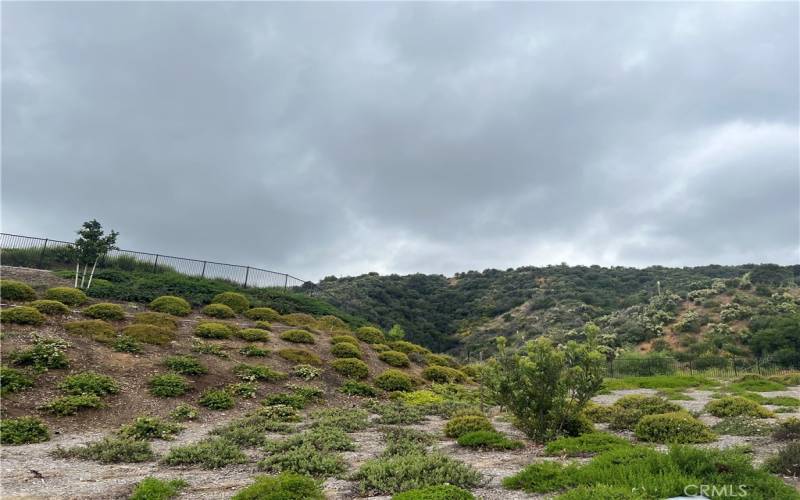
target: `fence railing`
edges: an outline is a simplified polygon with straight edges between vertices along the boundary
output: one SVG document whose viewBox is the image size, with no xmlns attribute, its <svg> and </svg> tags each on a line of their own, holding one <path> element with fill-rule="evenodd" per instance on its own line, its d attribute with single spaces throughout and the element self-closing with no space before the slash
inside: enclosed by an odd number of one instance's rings
<svg viewBox="0 0 800 500">
<path fill-rule="evenodd" d="M 312 289 L 313 284 L 288 274 L 247 266 L 228 264 L 205 260 L 177 257 L 153 253 L 125 250 L 113 250 L 98 262 L 98 268 L 115 268 L 128 271 L 165 272 L 169 271 L 191 276 L 225 280 L 246 287 L 273 288 L 293 288 Z M 0 233 L 0 262 L 4 265 L 56 270 L 61 269 L 70 269 L 74 270 L 76 263 L 73 243 L 63 241 L 4 233 Z"/>
<path fill-rule="evenodd" d="M 768 376 L 800 370 L 800 365 L 769 357 L 733 357 L 729 358 L 717 357 L 712 359 L 703 357 L 693 360 L 681 361 L 669 356 L 650 358 L 616 358 L 607 362 L 607 376 L 612 377 L 666 375 L 677 373 L 706 375 L 716 377 L 733 377 L 747 373 L 753 373 Z"/>
</svg>

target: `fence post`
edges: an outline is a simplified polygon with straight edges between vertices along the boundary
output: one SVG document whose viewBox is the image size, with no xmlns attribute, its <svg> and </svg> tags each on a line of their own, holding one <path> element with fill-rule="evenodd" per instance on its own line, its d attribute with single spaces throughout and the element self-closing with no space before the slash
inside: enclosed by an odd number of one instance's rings
<svg viewBox="0 0 800 500">
<path fill-rule="evenodd" d="M 201 277 L 204 277 L 205 275 L 206 266 L 207 262 L 205 261 L 203 261 L 203 266 L 201 274 Z"/>
<path fill-rule="evenodd" d="M 288 274 L 285 274 L 285 280 L 284 287 L 285 289 L 288 288 Z"/>
<path fill-rule="evenodd" d="M 736 364 L 736 360 L 735 356 L 732 356 L 732 362 L 734 374 L 734 376 L 738 376 L 738 374 Z"/>
<path fill-rule="evenodd" d="M 159 256 L 160 255 L 156 254 L 154 262 L 153 273 L 157 272 L 157 265 Z"/>
<path fill-rule="evenodd" d="M 42 268 L 43 260 L 47 244 L 49 240 L 45 238 L 44 242 L 39 258 L 39 260 L 37 266 L 38 268 Z"/>
<path fill-rule="evenodd" d="M 246 288 L 247 286 L 249 275 L 250 268 L 248 265 L 246 268 L 246 273 L 243 287 Z"/>
</svg>

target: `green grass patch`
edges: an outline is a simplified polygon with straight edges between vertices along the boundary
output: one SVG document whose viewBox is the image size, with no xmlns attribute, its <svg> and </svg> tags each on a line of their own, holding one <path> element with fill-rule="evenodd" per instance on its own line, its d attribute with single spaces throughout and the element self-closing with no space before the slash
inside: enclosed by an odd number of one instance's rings
<svg viewBox="0 0 800 500">
<path fill-rule="evenodd" d="M 241 490 L 233 496 L 231 500 L 325 500 L 325 496 L 318 482 L 311 477 L 299 474 L 285 472 L 274 476 L 260 476 L 255 478 L 255 482 L 249 486 Z"/>
<path fill-rule="evenodd" d="M 0 422 L 0 444 L 17 445 L 37 443 L 50 440 L 50 434 L 46 424 L 39 419 L 34 417 L 20 417 L 18 418 L 3 418 Z"/>
<path fill-rule="evenodd" d="M 627 440 L 617 436 L 607 433 L 596 432 L 594 433 L 589 433 L 574 437 L 561 437 L 546 444 L 545 451 L 548 455 L 559 456 L 564 455 L 572 457 L 592 455 L 620 448 L 628 448 L 633 445 Z"/>
<path fill-rule="evenodd" d="M 196 443 L 188 445 L 172 447 L 161 462 L 170 466 L 187 465 L 196 465 L 206 469 L 217 469 L 233 464 L 243 463 L 247 461 L 247 457 L 237 445 L 225 439 L 216 437 L 208 438 Z"/>
<path fill-rule="evenodd" d="M 59 458 L 76 458 L 96 461 L 102 463 L 138 463 L 153 460 L 155 456 L 150 446 L 149 442 L 124 438 L 107 437 L 99 441 L 82 446 L 66 449 L 58 448 L 52 453 Z"/>
<path fill-rule="evenodd" d="M 153 439 L 170 440 L 183 429 L 183 426 L 156 417 L 140 416 L 135 419 L 132 423 L 123 426 L 116 432 L 121 438 L 125 438 L 139 440 L 148 440 Z"/>
<path fill-rule="evenodd" d="M 129 500 L 168 500 L 175 497 L 179 494 L 180 490 L 188 486 L 187 482 L 181 479 L 163 480 L 153 477 L 148 477 L 136 484 Z"/>
</svg>

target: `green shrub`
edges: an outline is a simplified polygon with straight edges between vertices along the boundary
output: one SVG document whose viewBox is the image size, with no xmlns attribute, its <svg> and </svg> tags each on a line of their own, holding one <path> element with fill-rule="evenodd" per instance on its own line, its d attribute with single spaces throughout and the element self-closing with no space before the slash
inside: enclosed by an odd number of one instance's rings
<svg viewBox="0 0 800 500">
<path fill-rule="evenodd" d="M 208 369 L 195 358 L 190 356 L 182 356 L 169 356 L 164 360 L 164 364 L 171 370 L 178 373 L 186 375 L 201 375 L 207 373 Z"/>
<path fill-rule="evenodd" d="M 375 378 L 375 385 L 380 388 L 386 391 L 411 391 L 415 385 L 413 380 L 411 377 L 400 371 L 395 369 L 388 369 Z"/>
<path fill-rule="evenodd" d="M 774 414 L 751 400 L 737 396 L 732 396 L 710 401 L 705 407 L 705 411 L 716 417 L 749 416 L 760 418 L 768 418 Z"/>
<path fill-rule="evenodd" d="M 312 315 L 303 313 L 292 313 L 290 314 L 286 314 L 280 317 L 280 321 L 288 325 L 298 327 L 303 326 L 307 327 L 311 327 L 315 326 L 317 321 Z"/>
<path fill-rule="evenodd" d="M 121 335 L 113 341 L 111 345 L 114 350 L 119 352 L 138 353 L 142 351 L 142 345 L 136 340 L 126 335 Z"/>
<path fill-rule="evenodd" d="M 89 306 L 82 311 L 83 314 L 91 318 L 100 319 L 107 321 L 120 321 L 125 319 L 125 311 L 120 305 L 111 303 L 98 303 Z"/>
<path fill-rule="evenodd" d="M 793 441 L 788 443 L 774 455 L 768 458 L 765 462 L 765 466 L 769 471 L 783 476 L 792 477 L 796 477 L 800 475 L 800 441 Z"/>
<path fill-rule="evenodd" d="M 280 338 L 286 341 L 295 343 L 312 344 L 316 343 L 315 337 L 309 332 L 305 330 L 293 329 L 291 330 L 287 330 L 280 334 Z"/>
<path fill-rule="evenodd" d="M 267 321 L 256 321 L 254 328 L 270 331 L 272 330 L 272 324 Z"/>
<path fill-rule="evenodd" d="M 138 440 L 148 440 L 153 439 L 170 440 L 184 428 L 180 425 L 155 417 L 139 416 L 132 423 L 123 426 L 116 432 L 122 438 Z"/>
<path fill-rule="evenodd" d="M 195 328 L 194 333 L 195 336 L 203 338 L 216 339 L 225 339 L 230 337 L 234 331 L 230 326 L 223 323 L 209 322 L 199 323 Z"/>
<path fill-rule="evenodd" d="M 236 318 L 236 313 L 233 309 L 226 305 L 222 304 L 209 304 L 202 309 L 202 313 L 207 316 L 216 318 L 225 319 Z"/>
<path fill-rule="evenodd" d="M 646 415 L 662 414 L 681 411 L 682 408 L 678 405 L 660 397 L 639 395 L 635 394 L 624 396 L 616 401 L 612 407 L 613 411 L 610 421 L 610 428 L 617 430 L 633 430 L 641 418 Z"/>
<path fill-rule="evenodd" d="M 226 351 L 226 347 L 224 345 L 220 345 L 201 341 L 194 339 L 191 347 L 192 351 L 202 354 L 213 355 L 222 358 L 227 358 L 229 357 Z"/>
<path fill-rule="evenodd" d="M 359 342 L 357 338 L 351 335 L 336 335 L 331 337 L 331 343 L 335 345 L 337 344 L 346 343 L 351 344 L 359 348 Z"/>
<path fill-rule="evenodd" d="M 365 429 L 369 426 L 368 415 L 366 411 L 359 409 L 333 408 L 326 409 L 317 411 L 311 414 L 312 423 L 312 427 L 336 428 L 348 432 L 353 432 Z"/>
<path fill-rule="evenodd" d="M 403 352 L 407 354 L 415 353 L 420 354 L 426 355 L 430 353 L 429 350 L 421 346 L 407 341 L 400 340 L 398 341 L 389 342 L 389 346 L 390 346 L 392 350 Z"/>
<path fill-rule="evenodd" d="M 166 313 L 154 312 L 142 312 L 134 315 L 134 323 L 141 324 L 148 324 L 174 331 L 178 329 L 178 323 L 174 317 Z"/>
<path fill-rule="evenodd" d="M 3 418 L 0 422 L 0 444 L 19 445 L 37 443 L 50 440 L 50 434 L 46 425 L 40 419 L 33 417 L 20 417 L 18 418 Z"/>
<path fill-rule="evenodd" d="M 238 446 L 225 439 L 219 438 L 208 438 L 193 444 L 174 447 L 170 449 L 167 455 L 163 458 L 162 463 L 170 466 L 187 465 L 197 465 L 206 469 L 216 469 L 232 464 L 245 463 L 247 458 Z"/>
<path fill-rule="evenodd" d="M 426 432 L 404 427 L 387 427 L 382 430 L 386 446 L 380 457 L 388 457 L 413 453 L 425 453 L 428 446 L 436 442 L 436 436 Z"/>
<path fill-rule="evenodd" d="M 188 404 L 182 403 L 175 407 L 175 408 L 170 414 L 170 418 L 177 421 L 183 421 L 194 420 L 198 418 L 199 414 L 198 410 L 194 407 Z"/>
<path fill-rule="evenodd" d="M 303 349 L 287 348 L 277 351 L 277 354 L 288 361 L 294 362 L 300 364 L 304 364 L 316 366 L 322 366 L 322 359 L 317 355 L 309 351 Z"/>
<path fill-rule="evenodd" d="M 102 343 L 112 343 L 117 337 L 112 326 L 108 323 L 102 320 L 96 319 L 91 320 L 73 321 L 64 324 L 64 328 L 69 334 L 83 336 Z"/>
<path fill-rule="evenodd" d="M 456 417 L 448 421 L 444 428 L 445 436 L 452 438 L 457 438 L 469 432 L 482 431 L 494 431 L 494 428 L 490 421 L 484 416 L 471 415 Z"/>
<path fill-rule="evenodd" d="M 226 387 L 227 391 L 234 396 L 244 398 L 255 398 L 257 394 L 258 387 L 254 383 L 244 382 L 240 382 L 238 383 L 231 384 Z"/>
<path fill-rule="evenodd" d="M 268 406 L 277 405 L 286 405 L 296 409 L 303 409 L 307 403 L 307 399 L 300 395 L 288 393 L 275 393 L 267 396 L 261 403 Z"/>
<path fill-rule="evenodd" d="M 250 320 L 259 321 L 265 321 L 272 322 L 276 321 L 280 319 L 280 314 L 272 308 L 266 307 L 257 307 L 245 311 L 244 316 Z"/>
<path fill-rule="evenodd" d="M 454 358 L 448 355 L 442 354 L 426 354 L 425 359 L 429 365 L 443 366 L 456 369 L 459 368 L 459 364 Z"/>
<path fill-rule="evenodd" d="M 643 416 L 635 428 L 635 434 L 638 439 L 651 442 L 680 444 L 697 443 L 705 443 L 715 440 L 716 436 L 709 430 L 707 426 L 689 414 L 684 412 L 667 413 Z"/>
<path fill-rule="evenodd" d="M 800 440 L 800 419 L 796 418 L 790 418 L 781 422 L 780 422 L 773 432 L 773 439 L 780 441 Z"/>
<path fill-rule="evenodd" d="M 336 316 L 332 315 L 324 315 L 317 320 L 317 328 L 328 331 L 349 331 L 350 329 L 346 322 L 340 318 Z"/>
<path fill-rule="evenodd" d="M 422 377 L 430 381 L 440 383 L 458 383 L 463 382 L 466 378 L 462 372 L 458 370 L 444 366 L 440 366 L 434 365 L 435 366 L 430 366 L 424 369 L 422 373 Z"/>
<path fill-rule="evenodd" d="M 412 406 L 422 406 L 437 405 L 445 401 L 444 397 L 429 390 L 418 390 L 402 394 L 402 400 L 406 403 Z"/>
<path fill-rule="evenodd" d="M 759 419 L 746 416 L 737 416 L 735 417 L 728 417 L 721 420 L 712 427 L 712 430 L 718 434 L 738 436 L 764 436 L 769 435 L 774 431 L 774 426 Z"/>
<path fill-rule="evenodd" d="M 382 331 L 375 327 L 368 326 L 364 326 L 357 329 L 355 333 L 356 337 L 361 340 L 369 344 L 377 344 L 385 342 L 385 337 Z"/>
<path fill-rule="evenodd" d="M 330 363 L 333 370 L 345 377 L 355 379 L 366 379 L 369 375 L 369 370 L 367 364 L 358 359 L 352 358 L 343 358 L 334 360 Z"/>
<path fill-rule="evenodd" d="M 250 357 L 265 357 L 271 354 L 271 351 L 267 349 L 263 349 L 258 347 L 254 345 L 248 345 L 241 349 L 240 349 L 239 353 L 245 356 Z"/>
<path fill-rule="evenodd" d="M 145 343 L 157 345 L 164 345 L 174 340 L 175 336 L 174 332 L 169 329 L 149 324 L 133 324 L 123 328 L 121 334 Z"/>
<path fill-rule="evenodd" d="M 65 368 L 69 366 L 69 362 L 64 350 L 70 346 L 67 342 L 57 338 L 49 338 L 34 336 L 33 345 L 29 348 L 11 353 L 9 356 L 13 363 L 19 365 L 31 366 L 38 372 L 53 369 Z"/>
<path fill-rule="evenodd" d="M 322 369 L 314 367 L 310 365 L 304 364 L 299 364 L 294 366 L 292 370 L 292 375 L 307 381 L 314 379 L 321 375 Z"/>
<path fill-rule="evenodd" d="M 155 456 L 148 441 L 111 437 L 107 437 L 102 440 L 85 445 L 68 449 L 57 448 L 53 455 L 60 458 L 77 458 L 96 461 L 102 463 L 139 463 L 153 460 Z"/>
<path fill-rule="evenodd" d="M 784 384 L 774 380 L 770 380 L 762 376 L 754 374 L 747 374 L 737 379 L 735 383 L 730 385 L 730 390 L 741 391 L 750 391 L 759 392 L 778 391 L 787 388 Z"/>
<path fill-rule="evenodd" d="M 98 374 L 92 371 L 89 371 L 68 376 L 58 386 L 60 390 L 69 395 L 92 394 L 99 396 L 103 396 L 111 394 L 116 394 L 120 392 L 120 385 L 112 378 L 105 375 Z"/>
<path fill-rule="evenodd" d="M 45 293 L 45 298 L 51 300 L 55 300 L 63 303 L 69 306 L 78 306 L 86 303 L 88 299 L 84 292 L 75 288 L 65 287 L 56 287 L 48 289 Z"/>
<path fill-rule="evenodd" d="M 180 479 L 167 480 L 163 480 L 152 477 L 148 477 L 137 483 L 129 500 L 168 500 L 178 495 L 181 489 L 185 488 L 189 484 L 185 481 Z"/>
<path fill-rule="evenodd" d="M 418 407 L 409 406 L 401 400 L 393 400 L 385 403 L 379 402 L 369 402 L 367 408 L 380 416 L 377 422 L 386 425 L 406 425 L 419 423 L 423 420 L 425 415 L 423 411 Z"/>
<path fill-rule="evenodd" d="M 397 351 L 384 351 L 379 354 L 379 359 L 384 362 L 391 366 L 396 367 L 408 367 L 410 363 L 408 356 L 404 353 Z"/>
<path fill-rule="evenodd" d="M 297 411 L 293 408 L 286 405 L 270 405 L 272 406 L 267 406 L 258 410 L 254 417 L 256 417 L 274 421 L 285 422 L 297 422 L 301 420 Z"/>
<path fill-rule="evenodd" d="M 378 394 L 377 390 L 371 386 L 367 384 L 353 380 L 348 380 L 340 386 L 340 391 L 345 394 L 354 396 L 373 397 L 377 396 Z"/>
<path fill-rule="evenodd" d="M 392 500 L 472 500 L 476 498 L 467 490 L 448 484 L 438 485 L 412 489 L 392 496 Z"/>
<path fill-rule="evenodd" d="M 26 284 L 15 280 L 0 279 L 0 299 L 11 301 L 31 301 L 36 299 L 36 294 L 33 288 Z"/>
<path fill-rule="evenodd" d="M 203 406 L 213 410 L 225 410 L 233 408 L 235 404 L 234 399 L 230 393 L 224 390 L 214 389 L 207 389 L 202 395 L 198 402 Z"/>
<path fill-rule="evenodd" d="M 186 393 L 190 386 L 189 382 L 182 376 L 177 374 L 170 373 L 155 376 L 148 383 L 150 389 L 150 393 L 158 397 L 175 397 L 180 396 Z"/>
<path fill-rule="evenodd" d="M 333 345 L 331 349 L 331 353 L 334 357 L 339 358 L 351 358 L 362 359 L 362 352 L 358 346 L 347 342 L 341 342 Z"/>
<path fill-rule="evenodd" d="M 606 423 L 610 421 L 615 412 L 615 408 L 610 405 L 602 405 L 594 403 L 590 401 L 585 407 L 583 411 L 584 415 L 592 422 L 597 423 Z"/>
<path fill-rule="evenodd" d="M 32 325 L 37 326 L 45 322 L 45 317 L 40 311 L 33 307 L 27 306 L 17 306 L 0 310 L 0 322 L 5 323 Z"/>
<path fill-rule="evenodd" d="M 191 306 L 185 299 L 174 296 L 162 296 L 155 299 L 149 304 L 149 308 L 155 311 L 173 315 L 174 316 L 188 316 L 191 312 Z"/>
<path fill-rule="evenodd" d="M 320 450 L 309 444 L 304 444 L 300 446 L 270 455 L 258 464 L 260 469 L 272 472 L 291 472 L 319 477 L 329 477 L 345 471 L 347 467 L 345 462 L 338 454 L 324 450 Z"/>
<path fill-rule="evenodd" d="M 41 300 L 36 300 L 30 303 L 30 306 L 36 309 L 41 313 L 47 315 L 62 315 L 69 314 L 70 310 L 66 305 L 58 301 L 45 299 Z"/>
<path fill-rule="evenodd" d="M 288 424 L 259 414 L 252 414 L 235 420 L 224 426 L 213 429 L 210 434 L 220 437 L 230 442 L 242 447 L 257 447 L 265 445 L 267 441 L 266 433 L 271 432 L 288 432 L 292 429 Z"/>
<path fill-rule="evenodd" d="M 250 301 L 248 297 L 242 294 L 234 292 L 224 292 L 216 295 L 212 300 L 212 304 L 221 304 L 229 307 L 236 313 L 242 313 L 250 308 Z"/>
<path fill-rule="evenodd" d="M 253 484 L 241 490 L 231 500 L 326 500 L 320 486 L 313 478 L 303 475 L 288 472 L 272 476 L 257 476 Z"/>
<path fill-rule="evenodd" d="M 242 363 L 233 368 L 233 373 L 242 380 L 249 381 L 261 380 L 269 382 L 273 382 L 284 379 L 286 376 L 284 373 L 276 371 L 268 367 L 255 365 L 246 364 Z"/>
<path fill-rule="evenodd" d="M 571 434 L 590 425 L 581 414 L 583 407 L 596 392 L 600 389 L 606 369 L 605 356 L 592 348 L 590 344 L 578 344 L 570 341 L 562 348 L 556 348 L 550 339 L 541 337 L 527 343 L 522 353 L 513 352 L 506 348 L 506 340 L 501 336 L 498 340 L 498 353 L 486 366 L 485 374 L 486 384 L 494 401 L 507 407 L 514 416 L 518 427 L 533 440 L 544 442 L 561 434 Z"/>
<path fill-rule="evenodd" d="M 70 395 L 57 398 L 42 406 L 40 409 L 58 416 L 68 416 L 77 414 L 79 410 L 90 408 L 101 408 L 106 406 L 97 395 L 91 394 L 82 394 L 80 395 Z"/>
<path fill-rule="evenodd" d="M 501 433 L 494 431 L 483 430 L 481 431 L 474 431 L 465 433 L 458 437 L 457 442 L 460 446 L 475 448 L 498 450 L 505 450 L 518 449 L 524 447 L 524 443 L 517 440 L 511 440 Z"/>
<path fill-rule="evenodd" d="M 263 329 L 253 328 L 245 328 L 235 332 L 235 336 L 239 338 L 248 342 L 254 342 L 256 341 L 265 342 L 269 340 L 269 333 Z"/>
<path fill-rule="evenodd" d="M 545 452 L 549 455 L 561 456 L 564 455 L 572 457 L 601 453 L 623 447 L 623 448 L 632 446 L 628 440 L 619 437 L 611 434 L 598 432 L 593 432 L 574 437 L 562 437 L 548 443 L 545 448 Z"/>
<path fill-rule="evenodd" d="M 19 370 L 2 366 L 0 369 L 0 395 L 17 392 L 33 386 L 34 382 L 33 378 Z"/>
<path fill-rule="evenodd" d="M 478 485 L 481 475 L 470 467 L 439 452 L 430 453 L 412 453 L 368 460 L 359 469 L 350 479 L 357 481 L 357 491 L 363 495 L 371 495 L 390 494 L 427 486 L 441 485 L 445 483 L 464 488 L 471 488 Z"/>
</svg>

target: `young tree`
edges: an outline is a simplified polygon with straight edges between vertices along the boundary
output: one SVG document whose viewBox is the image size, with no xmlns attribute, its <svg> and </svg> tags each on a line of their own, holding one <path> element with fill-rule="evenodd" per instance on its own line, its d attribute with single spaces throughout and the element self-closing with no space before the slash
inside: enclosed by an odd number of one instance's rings
<svg viewBox="0 0 800 500">
<path fill-rule="evenodd" d="M 395 323 L 386 335 L 387 339 L 394 341 L 403 340 L 405 337 L 405 332 L 401 325 Z"/>
<path fill-rule="evenodd" d="M 80 272 L 81 263 L 83 266 L 83 270 L 80 281 L 80 288 L 83 288 L 86 280 L 89 263 L 93 264 L 86 287 L 87 291 L 90 287 L 98 260 L 104 256 L 110 251 L 116 248 L 115 244 L 119 233 L 111 229 L 110 234 L 105 234 L 101 224 L 95 219 L 83 223 L 81 229 L 77 232 L 79 236 L 75 241 L 74 245 L 77 257 L 75 282 L 73 287 L 78 288 L 78 276 Z"/>
<path fill-rule="evenodd" d="M 488 362 L 483 376 L 485 384 L 496 401 L 509 409 L 516 418 L 517 425 L 532 439 L 542 443 L 563 434 L 571 434 L 581 430 L 581 411 L 589 400 L 600 388 L 605 370 L 605 356 L 596 349 L 594 341 L 591 336 L 586 343 L 569 342 L 564 346 L 554 346 L 551 340 L 545 337 L 528 342 L 522 350 L 514 352 L 507 348 L 505 337 L 497 338 L 498 354 Z"/>
</svg>

